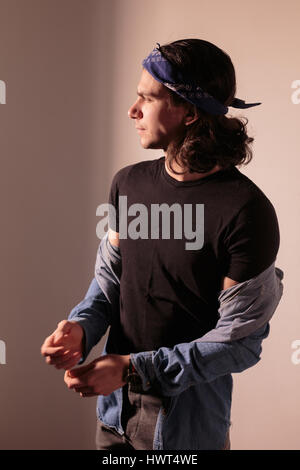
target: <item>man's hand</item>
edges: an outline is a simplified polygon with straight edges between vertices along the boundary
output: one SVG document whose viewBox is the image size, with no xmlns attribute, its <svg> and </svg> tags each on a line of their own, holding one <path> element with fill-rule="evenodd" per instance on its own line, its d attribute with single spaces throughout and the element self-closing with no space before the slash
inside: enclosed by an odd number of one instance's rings
<svg viewBox="0 0 300 470">
<path fill-rule="evenodd" d="M 67 370 L 65 373 L 64 379 L 69 389 L 73 389 L 83 397 L 90 397 L 100 395 L 107 396 L 115 390 L 125 385 L 123 379 L 124 371 L 128 368 L 129 364 L 130 355 L 107 354 L 96 359 L 89 364 L 72 370 Z"/>
<path fill-rule="evenodd" d="M 76 365 L 80 359 L 83 353 L 83 345 L 84 331 L 80 324 L 75 321 L 70 321 L 64 320 L 59 322 L 57 328 L 50 336 L 46 338 L 41 348 L 41 354 L 46 357 L 46 363 L 54 365 L 58 369 L 70 369 Z"/>
</svg>

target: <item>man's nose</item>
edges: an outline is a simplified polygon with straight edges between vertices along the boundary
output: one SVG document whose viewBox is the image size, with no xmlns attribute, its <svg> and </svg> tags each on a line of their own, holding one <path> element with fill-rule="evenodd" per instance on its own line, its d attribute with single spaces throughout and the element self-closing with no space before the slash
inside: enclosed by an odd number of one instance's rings
<svg viewBox="0 0 300 470">
<path fill-rule="evenodd" d="M 128 117 L 132 119 L 142 118 L 142 113 L 141 111 L 137 105 L 137 103 L 135 103 L 129 108 L 128 113 Z"/>
</svg>

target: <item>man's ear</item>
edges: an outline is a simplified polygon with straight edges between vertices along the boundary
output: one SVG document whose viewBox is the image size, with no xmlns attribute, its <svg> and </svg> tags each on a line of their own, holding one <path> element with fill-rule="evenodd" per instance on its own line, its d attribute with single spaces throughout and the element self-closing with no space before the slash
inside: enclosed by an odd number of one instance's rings
<svg viewBox="0 0 300 470">
<path fill-rule="evenodd" d="M 194 105 L 192 105 L 188 107 L 187 110 L 185 117 L 185 125 L 188 126 L 195 122 L 199 119 L 200 116 L 197 107 Z"/>
</svg>

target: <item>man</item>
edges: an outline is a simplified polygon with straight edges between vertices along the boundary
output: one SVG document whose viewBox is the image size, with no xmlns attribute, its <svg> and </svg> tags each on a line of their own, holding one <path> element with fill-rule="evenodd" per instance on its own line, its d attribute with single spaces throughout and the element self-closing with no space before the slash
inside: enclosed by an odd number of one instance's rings
<svg viewBox="0 0 300 470">
<path fill-rule="evenodd" d="M 258 362 L 261 351 L 261 342 L 269 334 L 269 321 L 275 310 L 282 294 L 282 272 L 274 265 L 279 246 L 279 230 L 275 211 L 270 201 L 252 181 L 237 170 L 236 166 L 251 160 L 250 140 L 241 119 L 225 117 L 229 106 L 245 108 L 258 104 L 248 104 L 234 97 L 236 88 L 234 68 L 228 55 L 209 42 L 195 39 L 188 39 L 157 47 L 144 61 L 137 99 L 127 113 L 134 122 L 143 148 L 163 149 L 164 157 L 127 166 L 115 174 L 111 187 L 109 233 L 100 243 L 94 278 L 84 299 L 44 342 L 42 352 L 48 363 L 66 369 L 65 382 L 83 397 L 98 396 L 97 413 L 97 449 L 228 449 L 232 383 L 231 373 L 242 371 Z M 72 369 L 84 360 L 90 350 L 103 336 L 109 325 L 110 332 L 102 355 L 90 364 Z M 135 217 L 136 204 L 145 209 L 138 229 Z M 162 209 L 160 219 L 152 217 L 158 207 Z M 170 214 L 173 210 L 174 227 L 170 230 Z"/>
</svg>

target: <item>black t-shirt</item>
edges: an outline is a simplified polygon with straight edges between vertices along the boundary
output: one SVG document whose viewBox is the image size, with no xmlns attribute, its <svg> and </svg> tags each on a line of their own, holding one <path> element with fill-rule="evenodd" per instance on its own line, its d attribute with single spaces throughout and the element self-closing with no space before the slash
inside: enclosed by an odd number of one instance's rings
<svg viewBox="0 0 300 470">
<path fill-rule="evenodd" d="M 222 287 L 222 278 L 227 276 L 236 281 L 241 282 L 256 276 L 274 262 L 279 248 L 279 227 L 274 207 L 262 191 L 247 177 L 235 167 L 225 170 L 221 170 L 195 181 L 179 181 L 167 174 L 164 157 L 129 165 L 118 171 L 113 179 L 109 200 L 116 210 L 116 218 L 110 213 L 109 226 L 120 233 L 120 251 L 122 259 L 122 271 L 120 283 L 120 313 L 114 317 L 106 351 L 122 354 L 153 350 L 163 346 L 169 347 L 199 338 L 215 326 L 218 319 L 218 294 Z M 163 235 L 161 215 L 158 226 L 151 210 L 163 204 L 170 209 L 176 203 L 177 217 L 169 209 L 170 232 Z M 135 229 L 125 238 L 125 227 L 129 229 L 131 223 Z M 144 215 L 142 223 L 137 224 L 140 214 Z M 136 232 L 141 232 L 143 238 L 136 238 Z M 191 240 L 192 231 L 198 235 Z M 119 218 L 119 207 L 123 221 Z M 180 239 L 180 226 L 182 234 Z"/>
</svg>

